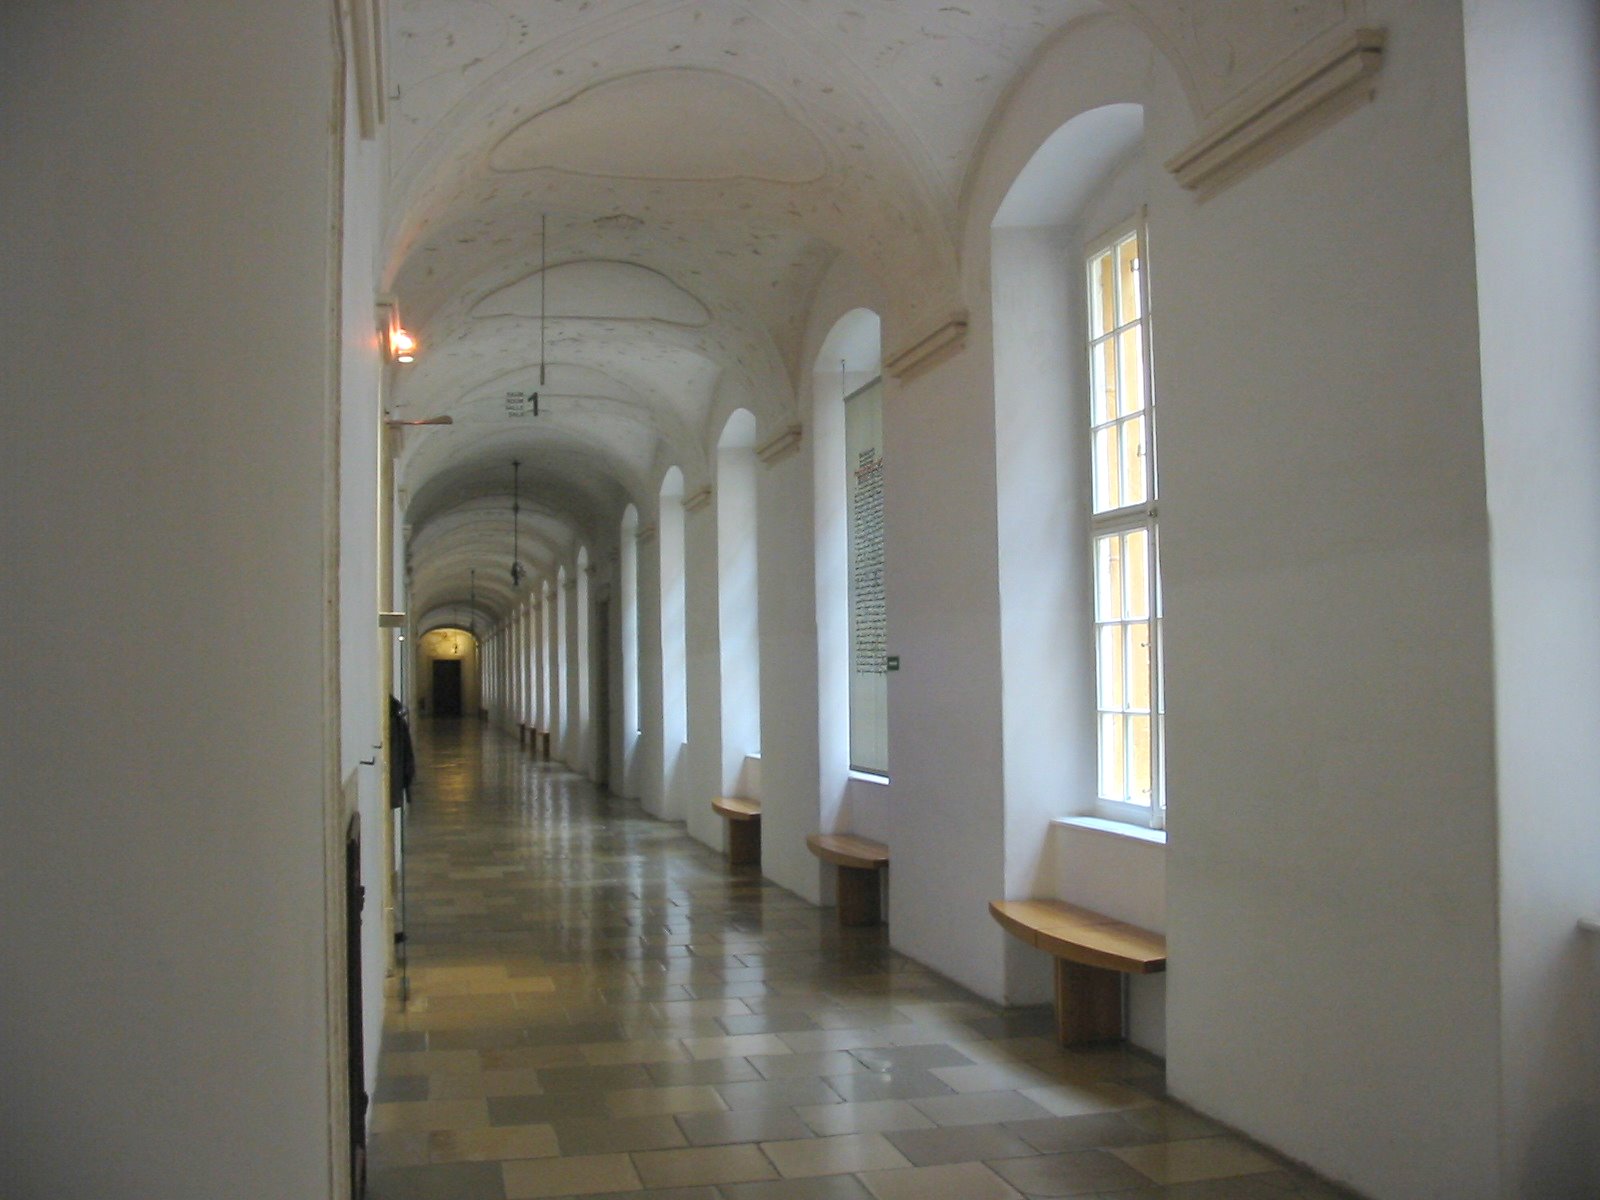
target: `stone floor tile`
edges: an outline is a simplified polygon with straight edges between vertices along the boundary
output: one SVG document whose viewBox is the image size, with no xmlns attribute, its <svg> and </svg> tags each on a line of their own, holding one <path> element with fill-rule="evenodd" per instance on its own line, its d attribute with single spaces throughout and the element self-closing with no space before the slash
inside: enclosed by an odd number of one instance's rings
<svg viewBox="0 0 1600 1200">
<path fill-rule="evenodd" d="M 831 1175 L 728 1186 L 721 1189 L 722 1195 L 728 1200 L 871 1200 L 871 1194 L 854 1175 Z"/>
<path fill-rule="evenodd" d="M 564 1094 L 543 1094 L 527 1096 L 492 1097 L 487 1099 L 489 1123 L 496 1126 L 545 1123 L 564 1118 L 609 1117 L 610 1112 L 602 1092 Z"/>
<path fill-rule="evenodd" d="M 795 1139 L 813 1136 L 810 1127 L 790 1108 L 764 1108 L 722 1112 L 681 1115 L 676 1118 L 679 1127 L 691 1145 L 711 1145 Z"/>
<path fill-rule="evenodd" d="M 727 1145 L 636 1153 L 632 1157 L 640 1178 L 646 1186 L 657 1187 L 728 1184 L 776 1178 L 777 1174 L 772 1162 L 754 1145 Z"/>
<path fill-rule="evenodd" d="M 880 1100 L 799 1107 L 794 1110 L 810 1129 L 820 1137 L 851 1133 L 885 1133 L 904 1130 L 926 1130 L 935 1128 L 934 1123 L 905 1100 Z"/>
<path fill-rule="evenodd" d="M 682 1085 L 649 1087 L 606 1092 L 606 1102 L 613 1114 L 620 1118 L 642 1116 L 716 1112 L 725 1111 L 727 1106 L 714 1088 L 708 1085 Z"/>
<path fill-rule="evenodd" d="M 886 1133 L 886 1137 L 915 1166 L 943 1165 L 958 1162 L 1033 1155 L 1040 1151 L 1008 1127 L 996 1124 L 986 1124 L 910 1130 Z"/>
<path fill-rule="evenodd" d="M 441 1097 L 430 1095 L 431 1090 L 430 1081 L 433 1077 L 423 1074 L 416 1075 L 380 1075 L 372 1095 L 372 1100 L 377 1103 L 422 1100 Z"/>
<path fill-rule="evenodd" d="M 762 1080 L 762 1076 L 748 1060 L 740 1058 L 694 1060 L 683 1062 L 646 1064 L 646 1071 L 652 1083 L 661 1086 L 674 1086 L 688 1084 L 714 1084 Z"/>
<path fill-rule="evenodd" d="M 842 1174 L 909 1166 L 909 1162 L 880 1134 L 851 1134 L 849 1135 L 762 1143 L 760 1147 L 785 1178 L 820 1175 Z"/>
<path fill-rule="evenodd" d="M 551 1124 L 562 1154 L 571 1156 L 651 1150 L 682 1147 L 688 1143 L 678 1126 L 669 1115 L 621 1119 L 606 1116 L 552 1120 Z"/>
<path fill-rule="evenodd" d="M 436 1163 L 540 1158 L 554 1156 L 560 1152 L 555 1134 L 550 1124 L 525 1125 L 436 1132 L 429 1135 L 431 1160 Z"/>
<path fill-rule="evenodd" d="M 485 1100 L 473 1099 L 406 1101 L 373 1104 L 369 1128 L 374 1132 L 426 1132 L 484 1127 L 490 1123 Z"/>
<path fill-rule="evenodd" d="M 1127 1049 L 1064 1050 L 1055 1044 L 1050 1009 L 999 1011 L 893 951 L 885 928 L 853 930 L 745 868 L 731 873 L 719 855 L 555 764 L 535 763 L 495 731 L 475 722 L 422 722 L 418 731 L 419 775 L 407 821 L 409 1004 L 390 997 L 369 1148 L 374 1200 L 526 1200 L 574 1196 L 669 1200 L 846 1200 L 1010 1196 L 1000 1171 L 1029 1171 L 1047 1196 L 1069 1186 L 1121 1200 L 1331 1200 L 1335 1192 L 1262 1156 L 1269 1169 L 1161 1185 L 1112 1154 L 1189 1141 L 1231 1142 L 1217 1126 L 1165 1100 L 1160 1063 Z M 1160 1159 L 1166 1178 L 1241 1167 L 1223 1151 L 1186 1149 Z M 1135 1183 L 1103 1191 L 1096 1182 L 1115 1170 Z"/>
<path fill-rule="evenodd" d="M 1236 1138 L 1216 1137 L 1115 1148 L 1110 1152 L 1156 1183 L 1175 1184 L 1245 1175 L 1278 1170 L 1280 1165 Z"/>
<path fill-rule="evenodd" d="M 1150 1179 L 1106 1151 L 1086 1150 L 1046 1155 L 991 1160 L 988 1165 L 1015 1187 L 1030 1196 L 1045 1197 L 1073 1196 L 1143 1186 Z"/>
<path fill-rule="evenodd" d="M 853 1050 L 853 1056 L 871 1071 L 884 1072 L 913 1068 L 928 1069 L 974 1066 L 974 1061 L 957 1047 L 947 1043 L 897 1045 Z"/>
<path fill-rule="evenodd" d="M 588 1196 L 610 1192 L 638 1191 L 641 1185 L 628 1154 L 610 1154 L 507 1162 L 501 1164 L 505 1200 L 543 1200 L 556 1197 Z"/>
<path fill-rule="evenodd" d="M 953 1094 L 950 1087 L 927 1070 L 920 1068 L 903 1068 L 887 1072 L 860 1072 L 850 1075 L 826 1077 L 828 1084 L 845 1099 L 851 1101 L 863 1101 L 897 1099 L 919 1099 Z"/>
<path fill-rule="evenodd" d="M 999 1123 L 1036 1118 L 1050 1115 L 1048 1111 L 1018 1092 L 993 1092 L 941 1096 L 911 1101 L 917 1108 L 941 1126 Z"/>
<path fill-rule="evenodd" d="M 1111 1083 L 1059 1084 L 1038 1087 L 1028 1086 L 1019 1089 L 1023 1095 L 1054 1115 L 1061 1116 L 1075 1116 L 1098 1112 L 1125 1110 L 1155 1103 L 1147 1094 L 1123 1085 Z"/>
<path fill-rule="evenodd" d="M 833 1103 L 839 1101 L 839 1093 L 821 1078 L 803 1076 L 791 1078 L 719 1085 L 716 1090 L 730 1109 L 789 1107 L 804 1105 Z"/>
<path fill-rule="evenodd" d="M 369 1173 L 367 1200 L 507 1200 L 498 1163 L 460 1163 L 396 1169 L 377 1169 Z"/>
<path fill-rule="evenodd" d="M 862 1181 L 877 1200 L 1022 1200 L 1021 1194 L 982 1163 L 968 1162 L 956 1164 L 916 1167 L 862 1173 Z"/>
<path fill-rule="evenodd" d="M 1141 1144 L 1164 1140 L 1130 1121 L 1128 1111 L 1067 1117 L 1052 1117 L 1029 1121 L 1008 1122 L 1005 1128 L 1041 1153 Z"/>
</svg>

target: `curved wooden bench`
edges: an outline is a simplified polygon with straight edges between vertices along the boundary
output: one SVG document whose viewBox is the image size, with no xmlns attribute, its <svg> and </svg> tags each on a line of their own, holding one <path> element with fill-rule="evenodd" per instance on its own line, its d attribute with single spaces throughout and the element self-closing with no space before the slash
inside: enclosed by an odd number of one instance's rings
<svg viewBox="0 0 1600 1200">
<path fill-rule="evenodd" d="M 735 797 L 715 797 L 711 802 L 714 811 L 726 819 L 728 861 L 730 865 L 759 864 L 761 856 L 760 840 L 761 801 Z"/>
<path fill-rule="evenodd" d="M 807 848 L 818 858 L 838 866 L 838 903 L 840 924 L 846 926 L 875 925 L 881 923 L 881 897 L 880 874 L 889 864 L 889 848 L 882 843 L 848 834 L 812 834 L 807 837 Z"/>
<path fill-rule="evenodd" d="M 1166 970 L 1167 950 L 1164 936 L 1081 907 L 1054 900 L 990 901 L 991 916 L 1009 933 L 1056 958 L 1055 1003 L 1058 1038 L 1063 1046 L 1122 1040 L 1125 1035 L 1122 998 L 1122 975 L 1156 973 Z"/>
</svg>

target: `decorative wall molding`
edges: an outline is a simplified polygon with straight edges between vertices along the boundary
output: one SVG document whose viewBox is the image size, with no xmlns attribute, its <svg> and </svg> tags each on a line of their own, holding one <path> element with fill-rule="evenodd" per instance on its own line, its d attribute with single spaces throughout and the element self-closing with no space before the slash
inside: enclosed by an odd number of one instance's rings
<svg viewBox="0 0 1600 1200">
<path fill-rule="evenodd" d="M 360 137 L 364 140 L 373 140 L 386 118 L 386 83 L 383 51 L 384 37 L 380 0 L 348 0 L 344 6 L 349 37 L 348 51 L 353 69 L 357 117 Z"/>
<path fill-rule="evenodd" d="M 802 440 L 803 426 L 797 423 L 790 425 L 781 432 L 756 448 L 756 454 L 764 464 L 771 465 L 783 459 L 797 450 Z"/>
<path fill-rule="evenodd" d="M 712 490 L 710 486 L 704 486 L 683 499 L 682 504 L 685 511 L 694 512 L 703 508 L 710 502 L 712 495 Z"/>
<path fill-rule="evenodd" d="M 884 363 L 885 371 L 894 378 L 903 382 L 909 381 L 963 350 L 968 329 L 968 317 L 964 312 L 952 316 L 935 330 L 911 345 L 890 356 Z"/>
<path fill-rule="evenodd" d="M 1373 98 L 1384 52 L 1385 30 L 1364 27 L 1330 41 L 1313 43 L 1217 112 L 1196 140 L 1165 164 L 1183 186 L 1206 198 L 1303 142 L 1350 111 Z"/>
<path fill-rule="evenodd" d="M 637 544 L 645 544 L 654 540 L 657 530 L 656 525 L 647 525 L 639 528 L 635 536 Z"/>
</svg>

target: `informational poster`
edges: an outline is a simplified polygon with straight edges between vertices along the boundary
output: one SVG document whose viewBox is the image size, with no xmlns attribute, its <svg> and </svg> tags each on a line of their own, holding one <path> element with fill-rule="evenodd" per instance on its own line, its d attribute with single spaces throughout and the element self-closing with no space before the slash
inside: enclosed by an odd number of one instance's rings
<svg viewBox="0 0 1600 1200">
<path fill-rule="evenodd" d="M 849 568 L 850 698 L 851 769 L 887 775 L 887 614 L 884 581 L 884 462 L 882 450 L 882 383 L 878 379 L 846 399 L 847 513 Z"/>
</svg>

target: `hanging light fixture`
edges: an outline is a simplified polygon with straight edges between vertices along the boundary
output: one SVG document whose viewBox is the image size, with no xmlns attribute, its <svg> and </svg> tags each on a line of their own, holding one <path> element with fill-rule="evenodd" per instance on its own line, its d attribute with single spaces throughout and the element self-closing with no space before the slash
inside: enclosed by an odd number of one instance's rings
<svg viewBox="0 0 1600 1200">
<path fill-rule="evenodd" d="M 520 587 L 526 572 L 519 560 L 518 550 L 520 501 L 519 480 L 520 460 L 513 460 L 513 545 L 510 575 L 514 589 Z"/>
</svg>

